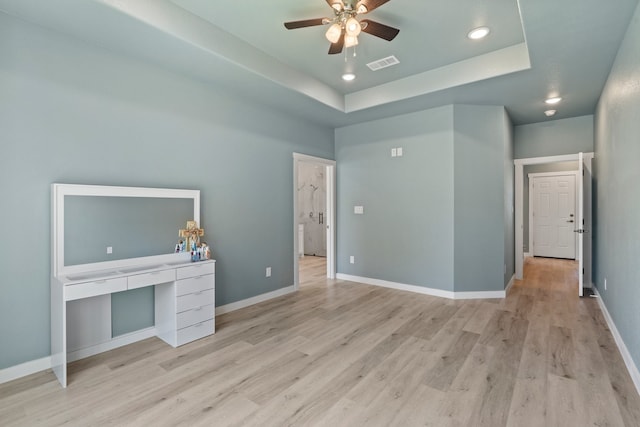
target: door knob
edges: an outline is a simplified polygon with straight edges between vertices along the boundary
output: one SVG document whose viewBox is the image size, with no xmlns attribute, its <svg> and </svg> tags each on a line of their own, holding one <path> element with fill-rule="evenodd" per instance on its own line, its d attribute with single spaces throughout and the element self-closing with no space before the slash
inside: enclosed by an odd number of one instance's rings
<svg viewBox="0 0 640 427">
<path fill-rule="evenodd" d="M 569 220 L 566 222 L 571 223 L 575 222 L 573 221 L 575 220 Z"/>
</svg>

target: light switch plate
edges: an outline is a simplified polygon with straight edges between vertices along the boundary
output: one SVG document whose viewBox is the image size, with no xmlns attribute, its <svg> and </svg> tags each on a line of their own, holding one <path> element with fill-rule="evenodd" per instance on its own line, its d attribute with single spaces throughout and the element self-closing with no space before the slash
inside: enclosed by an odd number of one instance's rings
<svg viewBox="0 0 640 427">
<path fill-rule="evenodd" d="M 355 264 L 355 258 L 352 254 L 352 256 L 350 256 L 350 264 Z"/>
<path fill-rule="evenodd" d="M 272 270 L 271 267 L 267 267 L 266 270 L 266 277 L 271 277 Z"/>
<path fill-rule="evenodd" d="M 403 149 L 402 147 L 398 147 L 396 150 L 397 154 L 397 157 L 402 157 L 403 155 Z"/>
<path fill-rule="evenodd" d="M 363 206 L 354 206 L 354 214 L 362 214 L 364 213 L 364 209 Z"/>
<path fill-rule="evenodd" d="M 392 148 L 391 151 L 391 157 L 396 157 L 397 155 L 397 150 L 396 148 Z"/>
<path fill-rule="evenodd" d="M 112 254 L 113 252 L 113 248 L 110 246 L 106 248 L 106 253 L 108 254 Z"/>
</svg>

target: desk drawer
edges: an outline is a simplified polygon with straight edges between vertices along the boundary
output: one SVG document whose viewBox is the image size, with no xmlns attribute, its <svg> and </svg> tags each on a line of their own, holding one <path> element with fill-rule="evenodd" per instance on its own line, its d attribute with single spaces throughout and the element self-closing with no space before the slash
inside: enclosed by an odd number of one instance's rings
<svg viewBox="0 0 640 427">
<path fill-rule="evenodd" d="M 128 289 L 135 289 L 147 286 L 163 283 L 175 281 L 175 270 L 171 269 L 172 270 L 166 270 L 158 271 L 130 276 L 128 278 Z"/>
<path fill-rule="evenodd" d="M 202 263 L 198 263 L 196 262 L 187 267 L 183 267 L 177 268 L 177 280 L 193 277 L 206 275 L 210 274 L 214 274 L 215 267 L 215 263 L 210 262 Z"/>
<path fill-rule="evenodd" d="M 186 279 L 176 281 L 176 295 L 179 296 L 197 292 L 209 289 L 213 289 L 215 284 L 214 279 L 214 275 L 208 274 L 210 275 L 198 276 Z"/>
<path fill-rule="evenodd" d="M 205 337 L 214 333 L 215 327 L 214 319 L 206 321 L 181 329 L 177 331 L 177 346 L 179 346 L 198 339 Z"/>
<path fill-rule="evenodd" d="M 182 329 L 189 326 L 208 320 L 210 320 L 214 318 L 215 309 L 213 303 L 205 306 L 195 308 L 177 314 L 177 329 Z"/>
<path fill-rule="evenodd" d="M 64 287 L 65 300 L 68 301 L 123 291 L 127 290 L 127 280 L 126 276 L 121 278 L 117 278 L 100 280 L 72 285 L 68 285 Z"/>
<path fill-rule="evenodd" d="M 214 297 L 214 289 L 208 289 L 185 295 L 177 297 L 176 306 L 176 313 L 178 313 L 195 308 L 211 304 L 213 304 L 215 300 Z"/>
</svg>

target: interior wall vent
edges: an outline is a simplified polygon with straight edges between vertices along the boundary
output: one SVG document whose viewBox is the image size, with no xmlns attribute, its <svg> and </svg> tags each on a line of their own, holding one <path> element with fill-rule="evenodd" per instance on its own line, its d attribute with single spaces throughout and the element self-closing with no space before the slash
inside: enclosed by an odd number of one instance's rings
<svg viewBox="0 0 640 427">
<path fill-rule="evenodd" d="M 399 61 L 394 55 L 387 57 L 368 63 L 367 65 L 372 71 L 376 71 L 384 68 L 398 64 L 399 64 Z"/>
</svg>

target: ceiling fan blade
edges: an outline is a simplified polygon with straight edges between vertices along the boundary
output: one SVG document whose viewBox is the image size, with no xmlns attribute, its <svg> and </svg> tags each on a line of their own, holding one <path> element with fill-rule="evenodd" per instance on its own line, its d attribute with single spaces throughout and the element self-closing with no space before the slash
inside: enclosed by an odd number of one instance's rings
<svg viewBox="0 0 640 427">
<path fill-rule="evenodd" d="M 366 13 L 370 12 L 375 9 L 390 1 L 391 0 L 360 0 L 356 3 L 355 10 L 358 11 L 360 7 L 360 6 L 364 6 L 367 10 L 364 12 L 358 12 L 361 13 Z M 326 0 L 329 1 L 331 0 Z"/>
<path fill-rule="evenodd" d="M 298 21 L 285 22 L 284 25 L 287 29 L 295 29 L 314 26 L 324 25 L 325 22 L 325 18 L 319 18 L 315 19 L 302 20 Z"/>
<path fill-rule="evenodd" d="M 328 54 L 332 55 L 341 53 L 343 50 L 345 40 L 345 36 L 344 31 L 343 31 L 339 39 L 336 43 L 331 44 L 329 49 Z"/>
<path fill-rule="evenodd" d="M 326 0 L 327 4 L 335 10 L 340 11 L 344 10 L 344 4 L 343 0 Z"/>
<path fill-rule="evenodd" d="M 370 20 L 366 19 L 359 22 L 362 24 L 362 31 L 367 33 L 389 41 L 393 40 L 398 34 L 401 30 Z"/>
</svg>

